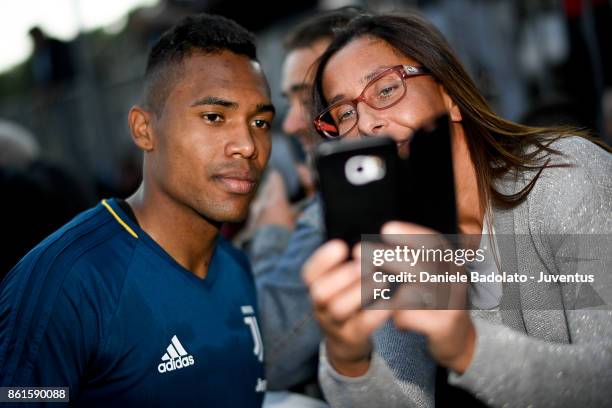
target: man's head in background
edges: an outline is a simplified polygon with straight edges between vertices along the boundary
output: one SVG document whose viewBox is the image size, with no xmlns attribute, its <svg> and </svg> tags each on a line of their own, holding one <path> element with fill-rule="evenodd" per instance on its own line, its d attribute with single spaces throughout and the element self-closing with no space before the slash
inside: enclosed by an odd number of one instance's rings
<svg viewBox="0 0 612 408">
<path fill-rule="evenodd" d="M 11 121 L 0 119 L 0 167 L 10 167 L 22 169 L 26 168 L 40 156 L 40 146 L 32 133 L 20 125 Z"/>
<path fill-rule="evenodd" d="M 131 133 L 136 144 L 144 153 L 143 190 L 145 195 L 155 196 L 157 202 L 166 202 L 190 209 L 214 224 L 239 221 L 243 219 L 268 159 L 270 150 L 270 127 L 274 114 L 268 84 L 257 60 L 254 35 L 234 22 L 223 17 L 202 14 L 186 18 L 162 35 L 151 51 L 147 63 L 143 104 L 132 108 L 129 115 Z"/>
<path fill-rule="evenodd" d="M 288 36 L 285 40 L 284 45 L 288 53 L 284 61 L 281 87 L 284 97 L 288 99 L 289 107 L 283 122 L 283 130 L 286 134 L 298 136 L 305 150 L 309 151 L 320 138 L 313 129 L 311 123 L 311 95 L 314 70 L 313 66 L 332 40 L 335 31 L 344 26 L 351 20 L 363 12 L 357 7 L 346 7 L 321 13 L 302 22 Z"/>
</svg>

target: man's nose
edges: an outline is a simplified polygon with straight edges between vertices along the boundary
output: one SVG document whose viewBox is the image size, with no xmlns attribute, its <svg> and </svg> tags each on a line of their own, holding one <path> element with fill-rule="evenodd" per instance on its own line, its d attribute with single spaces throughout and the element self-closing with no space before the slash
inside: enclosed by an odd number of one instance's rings
<svg viewBox="0 0 612 408">
<path fill-rule="evenodd" d="M 300 133 L 305 130 L 307 125 L 305 116 L 306 112 L 298 106 L 291 104 L 282 124 L 283 132 L 288 135 L 295 135 Z"/>
<path fill-rule="evenodd" d="M 256 157 L 257 153 L 257 148 L 255 142 L 248 124 L 246 124 L 237 128 L 232 131 L 233 135 L 229 139 L 226 145 L 226 155 L 230 157 L 235 157 L 237 156 L 250 159 Z"/>
</svg>

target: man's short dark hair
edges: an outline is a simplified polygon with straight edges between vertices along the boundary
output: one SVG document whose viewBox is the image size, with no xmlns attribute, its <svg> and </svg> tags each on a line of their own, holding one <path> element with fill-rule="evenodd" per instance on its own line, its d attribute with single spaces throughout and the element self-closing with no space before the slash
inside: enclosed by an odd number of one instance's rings
<svg viewBox="0 0 612 408">
<path fill-rule="evenodd" d="M 284 40 L 284 46 L 287 51 L 291 51 L 301 48 L 309 47 L 314 43 L 319 40 L 327 38 L 333 38 L 337 30 L 343 27 L 356 17 L 364 13 L 363 9 L 353 6 L 348 6 L 328 11 L 322 12 L 301 22 Z"/>
<path fill-rule="evenodd" d="M 144 103 L 147 108 L 158 114 L 162 111 L 166 100 L 180 71 L 181 64 L 185 58 L 190 56 L 194 53 L 210 54 L 225 51 L 230 51 L 238 55 L 243 55 L 253 60 L 257 60 L 254 34 L 232 20 L 221 16 L 202 13 L 197 15 L 187 17 L 161 35 L 149 53 L 145 74 L 145 82 Z"/>
</svg>

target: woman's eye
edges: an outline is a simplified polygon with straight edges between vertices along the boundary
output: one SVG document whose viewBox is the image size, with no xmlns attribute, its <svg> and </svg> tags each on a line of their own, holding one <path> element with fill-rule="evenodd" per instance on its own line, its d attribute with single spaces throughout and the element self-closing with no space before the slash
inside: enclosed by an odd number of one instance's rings
<svg viewBox="0 0 612 408">
<path fill-rule="evenodd" d="M 390 96 L 394 93 L 397 88 L 396 86 L 387 86 L 389 87 L 382 88 L 379 92 L 379 97 L 384 98 L 386 98 Z"/>
<path fill-rule="evenodd" d="M 351 109 L 346 111 L 340 113 L 340 114 L 338 117 L 338 122 L 340 123 L 346 120 L 348 120 L 353 116 L 353 112 L 355 112 Z"/>
<path fill-rule="evenodd" d="M 202 116 L 203 119 L 208 122 L 213 122 L 217 123 L 222 121 L 224 119 L 223 118 L 220 114 L 214 113 L 204 113 Z"/>
<path fill-rule="evenodd" d="M 256 128 L 264 129 L 268 129 L 270 128 L 270 124 L 268 121 L 260 119 L 257 119 L 253 121 Z"/>
</svg>

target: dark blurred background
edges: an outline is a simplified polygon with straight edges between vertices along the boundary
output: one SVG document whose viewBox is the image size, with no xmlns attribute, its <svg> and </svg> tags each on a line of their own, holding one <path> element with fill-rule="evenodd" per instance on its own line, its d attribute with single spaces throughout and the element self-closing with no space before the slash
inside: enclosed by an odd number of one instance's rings
<svg viewBox="0 0 612 408">
<path fill-rule="evenodd" d="M 145 63 L 148 49 L 161 33 L 185 15 L 202 11 L 229 16 L 257 34 L 260 60 L 270 81 L 274 102 L 279 112 L 274 131 L 280 137 L 280 124 L 287 106 L 279 90 L 282 61 L 284 57 L 282 39 L 297 22 L 319 10 L 356 5 L 375 11 L 419 10 L 441 29 L 497 112 L 508 119 L 535 125 L 570 124 L 584 127 L 609 142 L 612 138 L 612 9 L 610 0 L 395 0 L 381 1 L 303 0 L 268 2 L 217 0 L 71 0 L 47 2 L 43 0 L 20 0 L 17 5 L 4 1 L 0 8 L 4 25 L 12 25 L 14 37 L 4 36 L 2 47 L 28 56 L 24 59 L 10 60 L 0 53 L 0 179 L 3 252 L 0 256 L 0 277 L 35 244 L 78 212 L 109 196 L 125 197 L 135 190 L 140 180 L 140 155 L 130 140 L 126 119 L 129 108 L 139 100 Z M 95 24 L 91 17 L 112 6 L 116 18 Z M 61 25 L 64 13 L 66 25 L 74 25 L 73 35 Z"/>
</svg>

